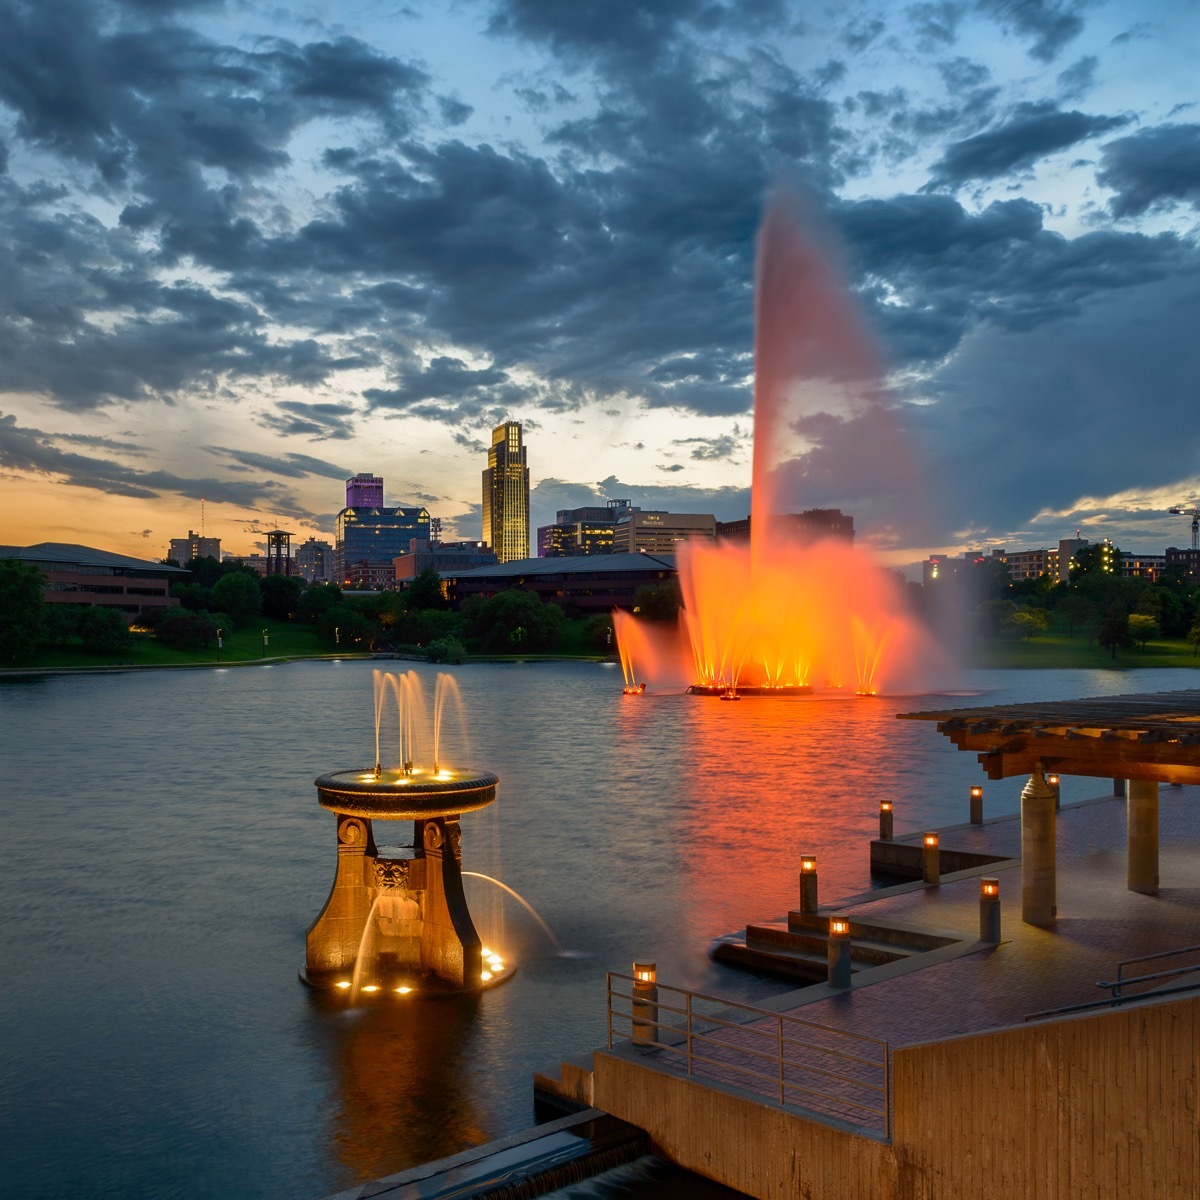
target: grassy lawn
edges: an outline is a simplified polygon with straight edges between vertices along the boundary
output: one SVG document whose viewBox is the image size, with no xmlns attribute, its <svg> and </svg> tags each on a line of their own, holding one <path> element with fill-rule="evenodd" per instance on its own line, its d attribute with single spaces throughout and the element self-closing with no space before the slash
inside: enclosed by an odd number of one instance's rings
<svg viewBox="0 0 1200 1200">
<path fill-rule="evenodd" d="M 1074 638 L 1052 633 L 1033 638 L 1029 641 L 990 639 L 978 645 L 971 656 L 970 666 L 997 668 L 1080 668 L 1125 669 L 1148 667 L 1200 668 L 1200 659 L 1183 639 L 1162 639 L 1149 642 L 1145 648 L 1135 647 L 1118 648 L 1115 660 L 1110 649 L 1102 648 L 1093 642 L 1090 649 L 1085 635 L 1077 634 Z"/>
<path fill-rule="evenodd" d="M 216 663 L 218 654 L 215 643 L 206 650 L 195 651 L 177 650 L 159 643 L 152 634 L 135 634 L 133 649 L 118 656 L 100 656 L 86 653 L 76 639 L 64 648 L 42 649 L 37 656 L 20 664 L 25 669 L 104 667 L 115 665 L 156 666 L 180 666 Z M 263 629 L 267 630 L 266 658 L 308 657 L 330 654 L 329 647 L 317 640 L 314 630 L 308 626 L 258 618 L 250 627 L 225 632 L 220 657 L 221 663 L 240 663 L 260 661 L 264 658 Z"/>
</svg>

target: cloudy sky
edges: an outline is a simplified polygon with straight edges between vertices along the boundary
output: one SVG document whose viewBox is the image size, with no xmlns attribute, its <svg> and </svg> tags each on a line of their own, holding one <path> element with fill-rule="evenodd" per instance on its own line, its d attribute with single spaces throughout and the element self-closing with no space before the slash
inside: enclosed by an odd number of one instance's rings
<svg viewBox="0 0 1200 1200">
<path fill-rule="evenodd" d="M 746 515 L 752 439 L 755 238 L 768 192 L 785 179 L 808 195 L 887 373 L 886 417 L 871 455 L 837 421 L 804 423 L 807 503 L 878 512 L 870 481 L 882 446 L 903 444 L 928 483 L 932 522 L 891 531 L 901 558 L 970 545 L 1039 546 L 1079 529 L 1143 552 L 1188 542 L 1187 522 L 1163 510 L 1200 499 L 1200 3 L 1195 0 L 804 0 L 445 0 L 441 3 L 358 0 L 0 0 L 0 542 L 75 541 L 153 558 L 199 522 L 239 553 L 277 522 L 301 535 L 330 530 L 347 475 L 365 469 L 384 476 L 388 503 L 425 504 L 453 536 L 479 537 L 480 468 L 491 425 L 510 417 L 525 421 L 537 524 L 559 508 L 626 496 L 645 506 Z"/>
</svg>

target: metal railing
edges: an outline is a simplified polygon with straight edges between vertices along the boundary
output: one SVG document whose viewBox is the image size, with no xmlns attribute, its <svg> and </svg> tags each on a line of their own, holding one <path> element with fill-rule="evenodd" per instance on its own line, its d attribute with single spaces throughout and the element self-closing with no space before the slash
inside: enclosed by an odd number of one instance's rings
<svg viewBox="0 0 1200 1200">
<path fill-rule="evenodd" d="M 795 1107 L 891 1136 L 891 1085 L 890 1054 L 887 1042 L 754 1006 L 662 984 L 649 989 L 630 976 L 609 972 L 607 976 L 607 1043 L 610 1050 L 619 1042 L 628 1042 L 647 1054 L 661 1055 L 666 1064 L 684 1067 L 687 1075 L 708 1078 Z"/>
<path fill-rule="evenodd" d="M 1027 1015 L 1025 1021 L 1107 1007 L 1113 1007 L 1144 998 L 1156 998 L 1200 989 L 1200 962 L 1165 970 L 1131 975 L 1126 974 L 1126 968 L 1140 964 L 1159 961 L 1188 954 L 1200 955 L 1200 945 L 1193 945 L 1124 960 L 1117 965 L 1115 980 L 1098 981 L 1096 986 L 1110 991 L 1110 998 L 1041 1011 Z M 1166 980 L 1182 978 L 1195 975 L 1189 982 L 1171 988 L 1159 986 Z M 1124 988 L 1143 984 L 1150 985 L 1147 989 L 1130 994 L 1125 993 Z"/>
</svg>

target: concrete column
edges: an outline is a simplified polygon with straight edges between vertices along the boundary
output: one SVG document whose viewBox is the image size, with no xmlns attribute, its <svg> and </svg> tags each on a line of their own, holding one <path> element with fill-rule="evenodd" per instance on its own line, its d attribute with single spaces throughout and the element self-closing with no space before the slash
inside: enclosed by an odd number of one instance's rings
<svg viewBox="0 0 1200 1200">
<path fill-rule="evenodd" d="M 1056 918 L 1056 827 L 1053 789 L 1046 782 L 1042 766 L 1039 762 L 1021 793 L 1022 920 L 1036 926 L 1051 926 Z"/>
<path fill-rule="evenodd" d="M 1149 894 L 1159 894 L 1159 787 L 1158 782 L 1130 779 L 1127 785 L 1127 884 L 1128 890 Z"/>
</svg>

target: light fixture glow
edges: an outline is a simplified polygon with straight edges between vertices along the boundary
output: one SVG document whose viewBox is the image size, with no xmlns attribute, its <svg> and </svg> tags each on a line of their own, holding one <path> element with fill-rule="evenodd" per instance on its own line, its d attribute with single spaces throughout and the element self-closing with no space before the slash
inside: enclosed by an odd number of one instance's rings
<svg viewBox="0 0 1200 1200">
<path fill-rule="evenodd" d="M 980 881 L 982 896 L 995 897 L 999 895 L 999 882 L 997 878 L 991 877 L 982 877 Z"/>
<path fill-rule="evenodd" d="M 347 989 L 351 987 L 351 982 L 346 980 L 341 980 L 336 983 L 336 987 L 340 989 Z"/>
<path fill-rule="evenodd" d="M 923 838 L 924 847 L 931 848 L 937 847 L 939 843 L 939 835 L 935 832 L 926 833 Z"/>
<path fill-rule="evenodd" d="M 406 995 L 412 992 L 413 990 L 410 986 L 402 985 L 394 989 L 397 994 Z"/>
<path fill-rule="evenodd" d="M 489 971 L 483 971 L 481 974 L 481 979 L 485 982 L 491 980 L 493 974 Z"/>
<path fill-rule="evenodd" d="M 373 993 L 379 991 L 380 989 L 379 985 L 373 984 L 363 986 L 362 991 L 369 993 Z"/>
</svg>

